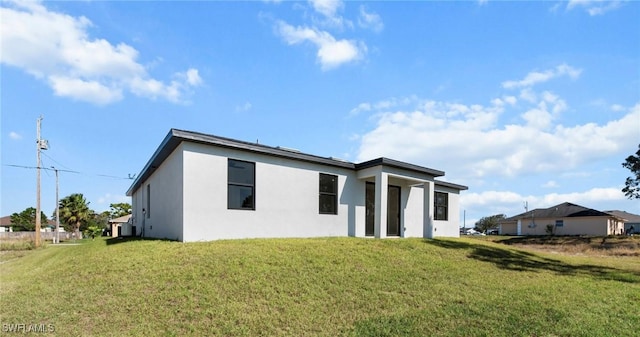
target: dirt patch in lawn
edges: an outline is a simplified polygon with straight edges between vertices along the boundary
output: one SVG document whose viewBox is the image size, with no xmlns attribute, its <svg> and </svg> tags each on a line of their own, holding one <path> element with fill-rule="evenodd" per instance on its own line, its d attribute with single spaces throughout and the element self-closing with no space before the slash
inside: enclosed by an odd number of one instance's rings
<svg viewBox="0 0 640 337">
<path fill-rule="evenodd" d="M 640 256 L 640 236 L 619 236 L 597 237 L 575 236 L 533 236 L 531 237 L 500 237 L 495 239 L 496 242 L 516 247 L 541 251 L 574 255 L 607 256 L 627 256 L 636 257 Z"/>
</svg>

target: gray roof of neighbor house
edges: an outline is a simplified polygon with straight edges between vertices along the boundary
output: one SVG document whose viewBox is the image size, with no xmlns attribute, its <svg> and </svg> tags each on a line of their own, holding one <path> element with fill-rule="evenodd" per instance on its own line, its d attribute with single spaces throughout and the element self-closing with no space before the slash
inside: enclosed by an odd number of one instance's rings
<svg viewBox="0 0 640 337">
<path fill-rule="evenodd" d="M 131 196 L 136 189 L 152 174 L 173 151 L 180 143 L 184 141 L 240 150 L 296 160 L 309 162 L 355 170 L 359 170 L 375 166 L 381 165 L 405 169 L 430 175 L 434 177 L 444 176 L 444 172 L 442 171 L 394 160 L 386 158 L 379 158 L 358 164 L 330 157 L 324 157 L 303 153 L 296 150 L 283 147 L 274 147 L 261 144 L 241 141 L 223 137 L 196 132 L 175 129 L 171 129 L 160 145 L 156 150 L 141 172 L 137 177 L 127 192 L 127 196 Z M 435 181 L 436 185 L 444 186 L 461 190 L 468 190 L 467 186 L 441 181 Z"/>
<path fill-rule="evenodd" d="M 625 223 L 640 223 L 640 215 L 638 215 L 630 213 L 624 211 L 614 210 L 610 210 L 608 211 L 604 211 L 607 213 L 617 217 L 623 219 Z"/>
<path fill-rule="evenodd" d="M 577 217 L 604 216 L 612 217 L 613 215 L 593 209 L 574 204 L 567 202 L 547 208 L 536 209 L 517 215 L 505 219 L 501 222 L 507 222 L 527 218 L 554 218 Z"/>
<path fill-rule="evenodd" d="M 11 216 L 5 216 L 0 218 L 0 226 L 6 227 L 11 226 L 12 226 L 11 220 Z M 48 219 L 47 222 L 43 222 L 42 221 L 41 226 L 55 226 L 55 221 L 51 219 Z"/>
<path fill-rule="evenodd" d="M 133 215 L 129 214 L 116 218 L 112 219 L 107 222 L 111 223 L 127 223 L 132 216 Z"/>
</svg>

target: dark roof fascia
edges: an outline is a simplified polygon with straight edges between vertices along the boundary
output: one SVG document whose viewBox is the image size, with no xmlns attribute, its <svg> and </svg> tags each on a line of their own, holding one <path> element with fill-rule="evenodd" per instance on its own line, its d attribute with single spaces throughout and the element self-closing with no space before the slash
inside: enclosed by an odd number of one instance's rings
<svg viewBox="0 0 640 337">
<path fill-rule="evenodd" d="M 434 185 L 447 187 L 459 190 L 468 190 L 468 186 L 461 185 L 448 182 L 447 182 L 436 180 Z"/>
<path fill-rule="evenodd" d="M 362 170 L 368 168 L 382 165 L 392 167 L 423 173 L 436 177 L 445 175 L 444 171 L 437 170 L 403 162 L 383 157 L 379 158 L 356 164 L 355 165 L 355 170 Z"/>
<path fill-rule="evenodd" d="M 355 165 L 350 162 L 324 157 L 312 155 L 296 151 L 254 143 L 247 142 L 195 132 L 173 129 L 176 136 L 181 138 L 186 141 L 210 145 L 214 145 L 222 147 L 241 150 L 285 158 L 299 160 L 314 163 L 318 163 L 331 166 L 350 169 L 354 169 Z"/>
<path fill-rule="evenodd" d="M 196 143 L 246 151 L 279 157 L 321 164 L 353 170 L 356 164 L 350 162 L 312 155 L 300 152 L 254 143 L 245 142 L 232 139 L 195 132 L 176 129 L 171 129 L 165 138 L 129 189 L 126 195 L 131 196 L 136 189 L 148 178 L 173 151 L 181 142 L 186 141 Z"/>
<path fill-rule="evenodd" d="M 132 196 L 133 192 L 138 189 L 143 182 L 149 178 L 162 163 L 178 146 L 181 142 L 185 141 L 240 150 L 296 160 L 326 165 L 353 170 L 360 170 L 380 165 L 398 168 L 430 175 L 434 177 L 444 176 L 445 172 L 438 170 L 432 169 L 383 157 L 368 161 L 356 164 L 346 161 L 338 160 L 331 158 L 317 156 L 286 149 L 247 142 L 202 133 L 176 129 L 171 129 L 142 170 L 140 174 L 134 181 L 127 192 L 127 196 Z M 437 181 L 436 184 L 461 190 L 468 190 L 467 186 L 460 185 L 441 181 Z"/>
<path fill-rule="evenodd" d="M 136 178 L 126 193 L 127 196 L 132 196 L 134 191 L 138 189 L 143 182 L 147 179 L 174 150 L 180 142 L 174 137 L 174 129 L 171 129 L 165 137 L 159 146 L 144 167 L 141 172 Z"/>
</svg>

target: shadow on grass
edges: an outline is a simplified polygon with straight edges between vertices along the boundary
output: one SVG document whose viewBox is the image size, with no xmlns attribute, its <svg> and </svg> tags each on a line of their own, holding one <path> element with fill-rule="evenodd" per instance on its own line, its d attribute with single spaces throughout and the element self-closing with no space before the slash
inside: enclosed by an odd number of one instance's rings
<svg viewBox="0 0 640 337">
<path fill-rule="evenodd" d="M 526 237 L 514 237 L 506 239 L 499 240 L 500 243 L 510 245 L 526 244 L 545 245 L 571 245 L 584 244 L 589 245 L 593 243 L 603 241 L 603 237 L 563 236 L 562 237 L 556 236 L 528 236 Z"/>
<path fill-rule="evenodd" d="M 105 240 L 106 244 L 109 245 L 124 243 L 128 242 L 141 241 L 171 241 L 173 242 L 175 240 L 163 239 L 152 238 L 134 237 L 117 237 L 113 238 L 109 238 Z"/>
<path fill-rule="evenodd" d="M 562 275 L 585 275 L 605 280 L 612 280 L 630 283 L 640 283 L 640 273 L 633 271 L 595 265 L 574 265 L 558 260 L 544 257 L 531 253 L 517 250 L 505 249 L 479 244 L 473 244 L 464 242 L 443 240 L 435 239 L 437 240 L 424 240 L 425 243 L 448 249 L 459 249 L 470 250 L 468 257 L 479 261 L 493 263 L 499 268 L 517 271 L 550 271 Z"/>
</svg>

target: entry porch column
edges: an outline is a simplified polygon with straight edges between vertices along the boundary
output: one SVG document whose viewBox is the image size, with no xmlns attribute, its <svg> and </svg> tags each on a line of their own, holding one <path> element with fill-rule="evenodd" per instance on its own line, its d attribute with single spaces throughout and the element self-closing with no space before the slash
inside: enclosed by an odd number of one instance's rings
<svg viewBox="0 0 640 337">
<path fill-rule="evenodd" d="M 374 225 L 374 238 L 385 238 L 387 231 L 387 219 L 388 189 L 388 174 L 381 170 L 375 174 L 375 202 Z"/>
<path fill-rule="evenodd" d="M 435 236 L 435 229 L 433 223 L 434 205 L 433 201 L 434 195 L 434 184 L 431 182 L 425 182 L 423 185 L 423 194 L 424 192 L 423 201 L 423 237 L 431 239 Z"/>
</svg>

